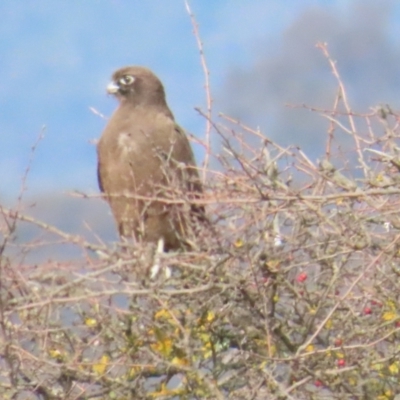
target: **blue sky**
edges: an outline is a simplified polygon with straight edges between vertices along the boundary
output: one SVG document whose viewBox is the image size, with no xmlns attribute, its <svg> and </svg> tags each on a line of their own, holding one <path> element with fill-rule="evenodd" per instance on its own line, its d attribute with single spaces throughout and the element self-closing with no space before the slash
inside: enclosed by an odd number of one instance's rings
<svg viewBox="0 0 400 400">
<path fill-rule="evenodd" d="M 68 0 L 5 0 L 0 3 L 0 69 L 2 80 L 0 87 L 0 169 L 2 173 L 0 200 L 13 203 L 21 185 L 21 179 L 30 157 L 30 148 L 45 125 L 45 135 L 35 154 L 27 185 L 29 195 L 57 194 L 76 189 L 92 193 L 97 192 L 95 147 L 88 142 L 100 136 L 105 121 L 90 111 L 91 106 L 108 117 L 117 104 L 105 94 L 105 87 L 114 69 L 130 64 L 145 65 L 154 70 L 165 84 L 169 103 L 179 124 L 201 138 L 206 124 L 193 107 L 205 107 L 204 78 L 190 20 L 182 0 Z M 284 108 L 285 99 L 297 99 L 295 85 L 281 87 L 279 95 L 257 92 L 262 71 L 274 71 L 272 65 L 287 65 L 303 36 L 307 38 L 305 48 L 315 55 L 315 43 L 323 27 L 315 28 L 323 18 L 334 18 L 329 38 L 334 42 L 335 56 L 346 58 L 341 41 L 347 40 L 339 35 L 343 27 L 350 34 L 353 27 L 362 26 L 364 18 L 380 18 L 380 12 L 367 13 L 377 1 L 261 0 L 244 1 L 240 0 L 191 0 L 190 4 L 198 22 L 209 68 L 216 111 L 234 111 L 255 125 L 263 125 L 266 115 L 270 121 L 279 121 L 279 109 Z M 391 1 L 379 0 L 379 8 L 388 9 L 385 21 L 376 23 L 385 31 L 377 34 L 373 29 L 360 34 L 359 48 L 365 34 L 365 42 L 377 48 L 397 46 L 400 24 L 397 4 Z M 373 65 L 375 76 L 387 75 L 383 69 L 390 65 L 383 60 Z M 397 54 L 389 60 L 393 78 L 399 68 Z M 398 90 L 398 82 L 385 81 L 384 85 Z M 309 85 L 297 93 L 306 98 Z M 273 104 L 266 113 L 261 106 L 265 104 Z M 388 90 L 388 100 L 395 99 L 395 95 Z M 352 64 L 343 68 L 351 74 Z M 298 58 L 307 57 L 307 53 L 299 53 Z M 279 83 L 288 81 L 282 74 Z M 329 67 L 324 69 L 329 81 Z M 357 4 L 364 8 L 358 12 Z M 272 84 L 266 84 L 267 92 Z M 272 130 L 280 129 L 278 124 Z M 375 44 L 372 39 L 378 36 Z"/>
</svg>

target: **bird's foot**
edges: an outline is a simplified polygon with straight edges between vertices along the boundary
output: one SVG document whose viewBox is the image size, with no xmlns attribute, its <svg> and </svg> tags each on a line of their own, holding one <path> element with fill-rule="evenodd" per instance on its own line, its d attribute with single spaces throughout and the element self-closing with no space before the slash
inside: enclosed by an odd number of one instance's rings
<svg viewBox="0 0 400 400">
<path fill-rule="evenodd" d="M 158 240 L 156 252 L 154 258 L 154 263 L 150 270 L 150 278 L 154 280 L 157 276 L 161 268 L 161 260 L 162 256 L 164 253 L 164 240 L 165 239 L 161 238 Z M 166 280 L 170 278 L 172 273 L 170 268 L 171 267 L 167 266 L 164 269 L 165 276 Z"/>
</svg>

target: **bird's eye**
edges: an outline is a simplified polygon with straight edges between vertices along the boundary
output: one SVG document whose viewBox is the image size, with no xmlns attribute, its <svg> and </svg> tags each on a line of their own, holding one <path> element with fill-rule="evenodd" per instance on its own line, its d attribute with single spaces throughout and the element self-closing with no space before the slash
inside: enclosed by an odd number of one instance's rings
<svg viewBox="0 0 400 400">
<path fill-rule="evenodd" d="M 119 81 L 122 85 L 129 85 L 133 83 L 135 79 L 132 75 L 126 75 L 122 77 Z"/>
</svg>

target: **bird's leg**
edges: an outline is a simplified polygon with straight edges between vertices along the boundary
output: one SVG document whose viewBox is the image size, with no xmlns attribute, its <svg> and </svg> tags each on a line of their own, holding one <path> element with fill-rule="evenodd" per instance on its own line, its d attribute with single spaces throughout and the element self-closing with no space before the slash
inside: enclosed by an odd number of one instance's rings
<svg viewBox="0 0 400 400">
<path fill-rule="evenodd" d="M 157 247 L 154 258 L 154 263 L 150 271 L 150 278 L 153 279 L 157 276 L 160 270 L 161 266 L 161 257 L 163 253 L 164 255 L 164 238 L 160 238 L 157 243 Z M 165 278 L 168 279 L 171 277 L 171 269 L 167 266 L 165 269 Z"/>
</svg>

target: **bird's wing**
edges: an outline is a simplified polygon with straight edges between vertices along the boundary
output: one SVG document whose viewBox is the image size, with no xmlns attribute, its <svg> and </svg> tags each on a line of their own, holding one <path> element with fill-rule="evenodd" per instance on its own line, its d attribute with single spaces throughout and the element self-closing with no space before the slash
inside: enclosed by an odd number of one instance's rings
<svg viewBox="0 0 400 400">
<path fill-rule="evenodd" d="M 97 170 L 97 175 L 98 185 L 101 192 L 104 192 L 104 188 L 102 182 L 102 178 L 100 168 L 100 164 L 98 161 Z"/>
<path fill-rule="evenodd" d="M 177 155 L 177 161 L 182 162 L 187 166 L 188 182 L 188 189 L 193 192 L 202 192 L 202 187 L 196 165 L 193 152 L 189 141 L 187 136 L 185 132 L 179 125 L 175 124 L 175 129 L 177 136 L 176 150 L 175 152 Z M 179 159 L 181 155 L 184 155 L 183 159 Z"/>
</svg>

